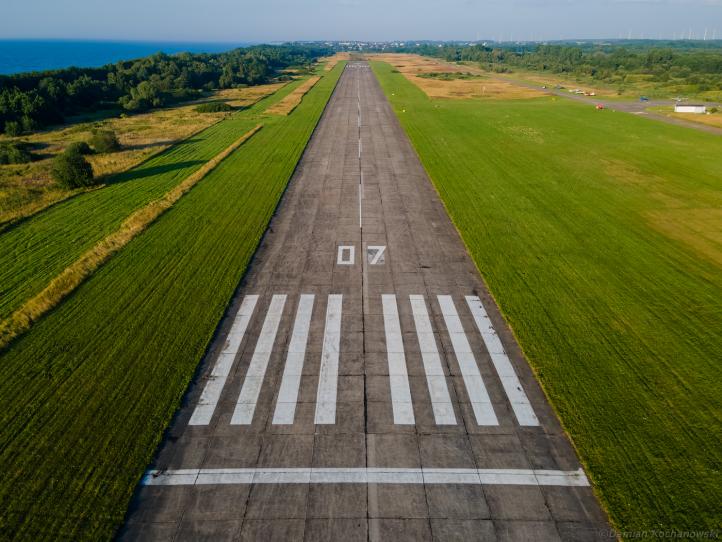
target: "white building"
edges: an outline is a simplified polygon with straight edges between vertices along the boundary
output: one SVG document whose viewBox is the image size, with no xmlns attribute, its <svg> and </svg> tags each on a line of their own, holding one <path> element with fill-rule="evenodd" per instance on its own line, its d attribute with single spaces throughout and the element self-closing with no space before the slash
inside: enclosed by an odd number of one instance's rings
<svg viewBox="0 0 722 542">
<path fill-rule="evenodd" d="M 706 105 L 685 104 L 677 103 L 674 110 L 677 113 L 691 113 L 702 114 L 706 113 Z"/>
</svg>

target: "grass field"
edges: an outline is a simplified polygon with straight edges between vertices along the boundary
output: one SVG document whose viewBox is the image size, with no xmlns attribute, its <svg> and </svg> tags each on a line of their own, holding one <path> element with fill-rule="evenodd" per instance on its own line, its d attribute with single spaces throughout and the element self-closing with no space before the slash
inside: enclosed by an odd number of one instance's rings
<svg viewBox="0 0 722 542">
<path fill-rule="evenodd" d="M 55 311 L 42 320 L 0 357 L 0 420 L 6 440 L 0 449 L 0 465 L 4 473 L 0 485 L 0 539 L 10 535 L 19 540 L 63 539 L 90 540 L 109 539 L 122 520 L 134 488 L 154 452 L 257 245 L 343 67 L 339 65 L 309 91 L 299 106 L 288 116 L 268 118 L 263 129 L 231 155 L 144 232 L 101 268 Z"/>
<path fill-rule="evenodd" d="M 237 113 L 152 158 L 135 168 L 116 176 L 106 187 L 87 193 L 80 194 L 51 207 L 0 233 L 0 319 L 6 318 L 26 300 L 39 292 L 53 278 L 106 235 L 117 228 L 122 221 L 137 208 L 161 196 L 257 124 L 265 108 L 283 98 L 303 81 L 298 80 L 246 110 Z"/>
<path fill-rule="evenodd" d="M 708 242 L 700 247 L 689 231 L 689 215 L 710 213 L 722 206 L 722 138 L 625 114 L 547 98 L 511 101 L 431 100 L 387 64 L 373 62 L 373 68 L 476 263 L 512 327 L 588 469 L 596 489 L 618 527 L 629 529 L 719 530 L 722 498 L 722 402 L 719 388 L 722 353 L 722 260 L 715 259 L 722 249 L 722 222 L 699 221 Z"/>
<path fill-rule="evenodd" d="M 431 98 L 466 99 L 470 98 L 485 99 L 514 99 L 533 98 L 543 94 L 539 91 L 519 86 L 499 79 L 490 77 L 478 68 L 471 68 L 478 77 L 458 78 L 450 78 L 428 77 L 429 75 L 454 74 L 469 73 L 464 68 L 438 59 L 412 54 L 403 54 L 385 53 L 371 56 L 390 64 Z"/>
</svg>

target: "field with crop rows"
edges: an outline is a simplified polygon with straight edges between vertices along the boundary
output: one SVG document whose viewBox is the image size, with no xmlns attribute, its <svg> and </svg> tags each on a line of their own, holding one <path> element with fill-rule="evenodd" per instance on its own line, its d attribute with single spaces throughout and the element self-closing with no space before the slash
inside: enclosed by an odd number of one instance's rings
<svg viewBox="0 0 722 542">
<path fill-rule="evenodd" d="M 13 532 L 17 539 L 38 540 L 55 532 L 53 539 L 94 540 L 110 538 L 122 520 L 133 489 L 150 460 L 247 265 L 342 70 L 341 63 L 321 79 L 289 116 L 264 119 L 264 128 L 231 155 L 144 232 L 101 268 L 57 309 L 43 319 L 0 356 L 0 419 L 7 439 L 0 449 L 0 465 L 4 474 L 0 483 L 0 538 Z M 33 526 L 42 526 L 42 532 L 33 532 Z"/>
<path fill-rule="evenodd" d="M 43 211 L 0 234 L 0 319 L 4 319 L 26 300 L 39 292 L 53 278 L 83 253 L 116 228 L 132 211 L 161 196 L 258 123 L 258 118 L 269 105 L 283 98 L 303 81 L 297 81 L 283 88 L 279 92 L 183 141 L 137 167 L 114 177 L 108 186 L 92 192 L 80 194 Z"/>
<path fill-rule="evenodd" d="M 722 399 L 719 390 L 722 344 L 722 237 L 718 210 L 722 204 L 722 138 L 625 114 L 548 98 L 484 103 L 479 100 L 431 100 L 387 64 L 373 63 L 374 70 L 477 265 L 511 325 L 589 471 L 594 484 L 617 526 L 630 529 L 718 530 L 722 486 L 719 469 L 722 462 Z"/>
</svg>

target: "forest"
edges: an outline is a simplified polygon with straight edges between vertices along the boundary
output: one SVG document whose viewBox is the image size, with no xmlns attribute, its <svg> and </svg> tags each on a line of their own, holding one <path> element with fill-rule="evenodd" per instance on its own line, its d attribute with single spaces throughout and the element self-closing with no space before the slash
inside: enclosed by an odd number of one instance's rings
<svg viewBox="0 0 722 542">
<path fill-rule="evenodd" d="M 292 67 L 304 67 L 331 51 L 326 47 L 286 45 L 242 48 L 219 54 L 199 54 L 183 53 L 172 55 L 160 53 L 148 57 L 111 64 L 97 68 L 70 68 L 61 70 L 0 76 L 0 131 L 12 136 L 33 131 L 46 126 L 63 123 L 65 119 L 74 115 L 101 110 L 143 111 L 198 97 L 203 91 L 266 83 L 272 79 L 283 77 L 282 70 Z"/>
</svg>

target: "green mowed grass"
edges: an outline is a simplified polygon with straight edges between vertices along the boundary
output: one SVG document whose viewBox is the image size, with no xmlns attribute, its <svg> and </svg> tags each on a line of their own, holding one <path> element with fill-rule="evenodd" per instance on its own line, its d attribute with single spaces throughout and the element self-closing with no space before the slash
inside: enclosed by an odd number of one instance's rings
<svg viewBox="0 0 722 542">
<path fill-rule="evenodd" d="M 120 225 L 127 216 L 145 204 L 160 197 L 257 124 L 262 113 L 268 105 L 282 98 L 302 82 L 298 81 L 286 86 L 273 95 L 225 120 L 221 121 L 134 168 L 115 177 L 108 186 L 96 191 L 78 195 L 45 210 L 0 234 L 0 319 L 6 318 L 25 301 L 42 290 L 49 282 L 83 253 Z"/>
<path fill-rule="evenodd" d="M 61 539 L 86 540 L 109 539 L 122 521 L 129 499 L 176 409 L 224 311 L 247 266 L 343 68 L 341 64 L 323 77 L 291 115 L 266 119 L 264 128 L 224 161 L 184 197 L 98 271 L 50 315 L 41 320 L 0 357 L 0 422 L 4 430 L 0 452 L 0 537 L 27 540 Z"/>
<path fill-rule="evenodd" d="M 682 530 L 719 529 L 722 482 L 719 469 L 722 462 L 720 368 L 722 357 L 722 269 L 690 243 L 670 238 L 649 218 L 657 212 L 672 219 L 722 206 L 722 138 L 629 115 L 553 99 L 490 102 L 446 100 L 432 101 L 387 64 L 373 63 L 374 70 L 477 265 L 513 329 L 589 471 L 594 484 L 617 526 L 632 530 L 661 528 Z"/>
</svg>

